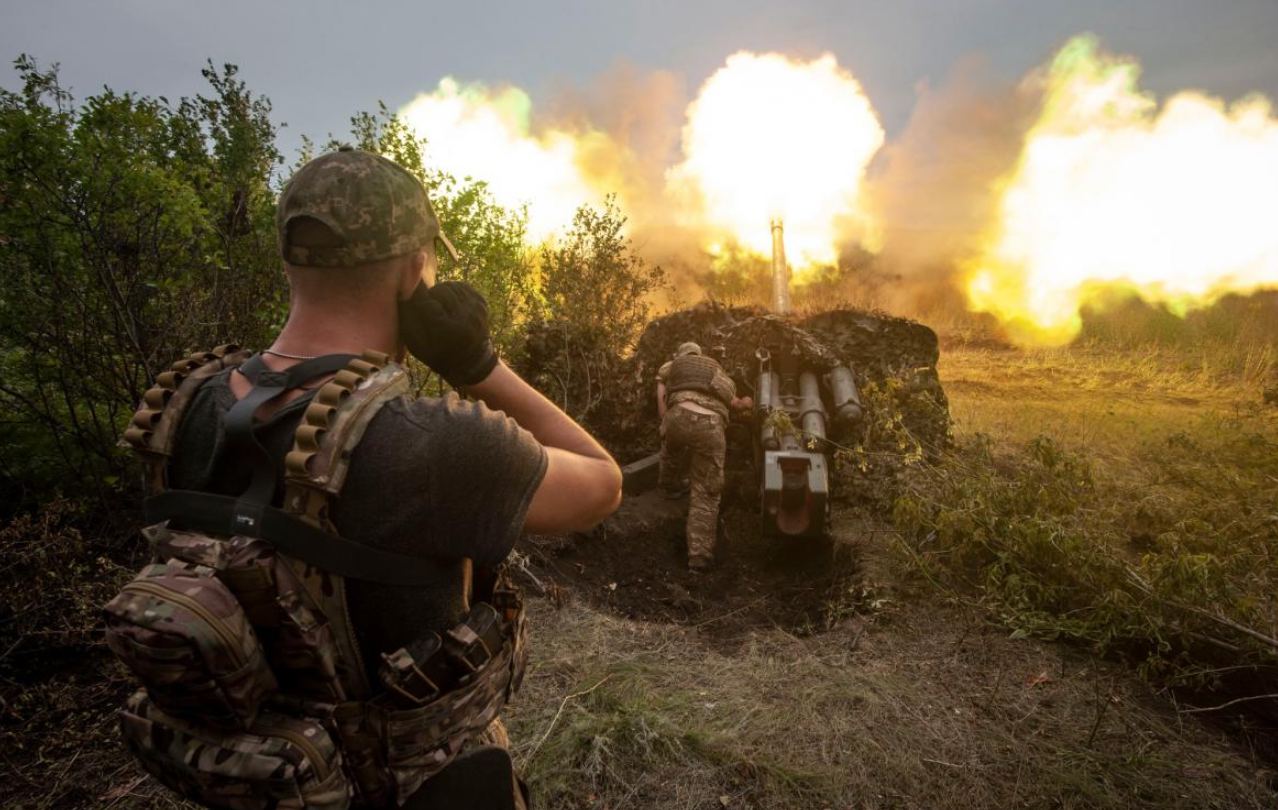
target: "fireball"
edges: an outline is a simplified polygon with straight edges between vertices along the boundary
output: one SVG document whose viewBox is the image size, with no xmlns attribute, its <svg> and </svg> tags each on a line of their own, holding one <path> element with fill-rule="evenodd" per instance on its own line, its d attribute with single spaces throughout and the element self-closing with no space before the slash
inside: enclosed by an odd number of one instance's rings
<svg viewBox="0 0 1278 810">
<path fill-rule="evenodd" d="M 1038 118 L 1026 136 L 1019 163 L 1002 192 L 999 216 L 982 252 L 969 269 L 967 292 L 974 309 L 994 313 L 1024 342 L 1059 344 L 1074 338 L 1081 326 L 1080 310 L 1102 292 L 1119 288 L 1179 311 L 1208 304 L 1227 293 L 1278 285 L 1278 122 L 1268 101 L 1256 95 L 1231 105 L 1197 92 L 1176 93 L 1160 108 L 1154 98 L 1138 89 L 1139 67 L 1134 60 L 1101 55 L 1092 36 L 1072 39 L 1057 55 L 1044 76 L 1044 101 Z"/>
<path fill-rule="evenodd" d="M 529 239 L 535 244 L 567 229 L 581 204 L 602 205 L 605 195 L 595 188 L 580 163 L 585 150 L 604 135 L 597 133 L 576 133 L 550 128 L 534 133 L 530 127 L 532 104 L 528 94 L 514 86 L 492 89 L 479 84 L 462 85 L 446 76 L 432 93 L 419 95 L 396 113 L 418 136 L 426 138 L 426 162 L 431 168 L 486 183 L 496 202 L 510 209 L 527 209 Z"/>
<path fill-rule="evenodd" d="M 784 222 L 787 252 L 800 280 L 805 268 L 835 263 L 841 228 L 865 218 L 859 204 L 866 166 L 884 141 L 884 132 L 876 114 L 858 81 L 829 55 L 805 62 L 774 53 L 756 54 L 742 51 L 733 55 L 705 83 L 689 107 L 682 137 L 684 161 L 667 172 L 667 188 L 688 213 L 689 224 L 708 229 L 707 245 L 729 239 L 763 256 L 771 251 L 770 221 L 779 217 Z"/>
</svg>

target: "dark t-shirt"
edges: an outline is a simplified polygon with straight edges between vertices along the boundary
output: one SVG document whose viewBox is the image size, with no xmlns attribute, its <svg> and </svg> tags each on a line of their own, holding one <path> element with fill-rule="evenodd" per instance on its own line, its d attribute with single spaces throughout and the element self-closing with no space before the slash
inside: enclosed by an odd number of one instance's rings
<svg viewBox="0 0 1278 810">
<path fill-rule="evenodd" d="M 373 419 L 354 452 L 345 486 L 333 507 L 333 520 L 340 534 L 350 540 L 394 552 L 428 557 L 440 563 L 437 580 L 415 587 L 389 586 L 348 579 L 347 590 L 351 619 L 373 684 L 381 652 L 392 652 L 428 630 L 444 631 L 462 619 L 468 609 L 466 557 L 478 566 L 493 567 L 507 556 L 521 531 L 528 506 L 546 470 L 546 452 L 532 436 L 504 414 L 451 395 L 441 398 L 400 398 L 387 402 Z M 251 480 L 251 460 L 225 451 L 224 418 L 236 400 L 228 385 L 229 371 L 205 382 L 188 408 L 180 427 L 170 468 L 170 487 L 239 495 Z M 313 395 L 309 393 L 283 406 L 256 430 L 259 440 L 277 462 L 276 506 L 282 503 L 285 455 L 291 448 L 294 431 Z"/>
</svg>

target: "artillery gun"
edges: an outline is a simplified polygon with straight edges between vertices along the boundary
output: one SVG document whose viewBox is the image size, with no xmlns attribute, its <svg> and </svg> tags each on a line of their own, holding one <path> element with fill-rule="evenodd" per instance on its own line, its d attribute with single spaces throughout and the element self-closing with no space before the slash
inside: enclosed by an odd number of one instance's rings
<svg viewBox="0 0 1278 810">
<path fill-rule="evenodd" d="M 652 453 L 659 426 L 653 394 L 657 369 L 672 357 L 680 342 L 695 341 L 717 358 L 742 393 L 752 393 L 755 403 L 748 428 L 738 426 L 729 431 L 728 475 L 742 484 L 745 475 L 756 498 L 764 532 L 783 541 L 811 542 L 828 534 L 831 499 L 840 492 L 832 450 L 838 446 L 860 447 L 868 453 L 870 471 L 857 473 L 859 483 L 875 477 L 883 459 L 901 452 L 891 432 L 873 428 L 890 399 L 894 423 L 926 447 L 943 446 L 949 433 L 948 404 L 935 371 L 939 353 L 936 333 L 918 322 L 881 313 L 843 308 L 797 317 L 789 313 L 788 269 L 785 263 L 782 224 L 773 222 L 773 298 L 771 311 L 756 307 L 731 307 L 709 301 L 650 321 L 601 409 L 611 417 L 596 429 L 614 453 L 633 458 Z M 651 454 L 625 467 L 627 493 L 636 494 L 656 484 L 657 454 Z M 747 488 L 738 484 L 724 499 Z"/>
<path fill-rule="evenodd" d="M 830 508 L 830 467 L 827 455 L 827 427 L 832 416 L 850 427 L 862 418 L 863 410 L 852 372 L 845 364 L 836 366 L 823 376 L 804 362 L 799 354 L 780 348 L 774 361 L 773 348 L 760 346 L 755 353 L 759 364 L 756 381 L 754 424 L 756 468 L 759 472 L 761 514 L 764 530 L 771 535 L 790 537 L 824 537 L 827 533 Z M 822 397 L 822 376 L 828 396 Z"/>
<path fill-rule="evenodd" d="M 759 473 L 761 515 L 764 532 L 775 536 L 817 538 L 826 536 L 829 528 L 830 498 L 830 466 L 827 454 L 827 429 L 831 415 L 849 427 L 861 419 L 863 411 L 852 370 L 845 364 L 835 365 L 825 374 L 793 344 L 759 345 L 755 353 L 758 364 L 753 432 L 755 439 L 755 465 Z M 773 310 L 780 315 L 789 315 L 789 270 L 785 258 L 783 222 L 778 218 L 771 221 Z M 828 397 L 822 396 L 822 380 Z"/>
</svg>

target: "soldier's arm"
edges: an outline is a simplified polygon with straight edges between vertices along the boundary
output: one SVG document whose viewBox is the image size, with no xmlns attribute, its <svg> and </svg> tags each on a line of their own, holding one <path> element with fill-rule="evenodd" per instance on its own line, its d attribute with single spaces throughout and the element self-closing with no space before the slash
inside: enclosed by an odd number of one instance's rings
<svg viewBox="0 0 1278 810">
<path fill-rule="evenodd" d="M 579 425 L 505 365 L 500 362 L 482 382 L 464 389 L 493 409 L 503 411 L 537 439 L 547 450 L 547 470 L 532 499 L 525 520 L 524 531 L 542 533 L 586 530 L 593 527 L 614 511 L 621 501 L 621 470 L 607 451 Z"/>
<path fill-rule="evenodd" d="M 668 360 L 658 369 L 657 376 L 657 406 L 659 421 L 663 422 L 667 410 L 666 399 L 667 392 L 665 382 L 669 373 L 672 363 Z"/>
</svg>

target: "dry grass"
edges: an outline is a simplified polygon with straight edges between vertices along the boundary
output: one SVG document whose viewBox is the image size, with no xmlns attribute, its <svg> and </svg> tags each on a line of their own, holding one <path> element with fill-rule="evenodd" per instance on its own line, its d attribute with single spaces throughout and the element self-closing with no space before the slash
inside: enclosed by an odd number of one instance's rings
<svg viewBox="0 0 1278 810">
<path fill-rule="evenodd" d="M 535 609 L 536 657 L 531 676 L 510 718 L 517 752 L 542 807 L 739 808 L 1268 807 L 1275 796 L 1249 758 L 1197 722 L 1183 722 L 1122 670 L 1061 648 L 1010 638 L 970 613 L 924 600 L 913 606 L 846 623 L 828 634 L 801 639 L 776 629 L 761 629 L 731 656 L 717 651 L 712 629 L 626 621 L 577 605 L 555 612 L 539 601 Z"/>
</svg>

